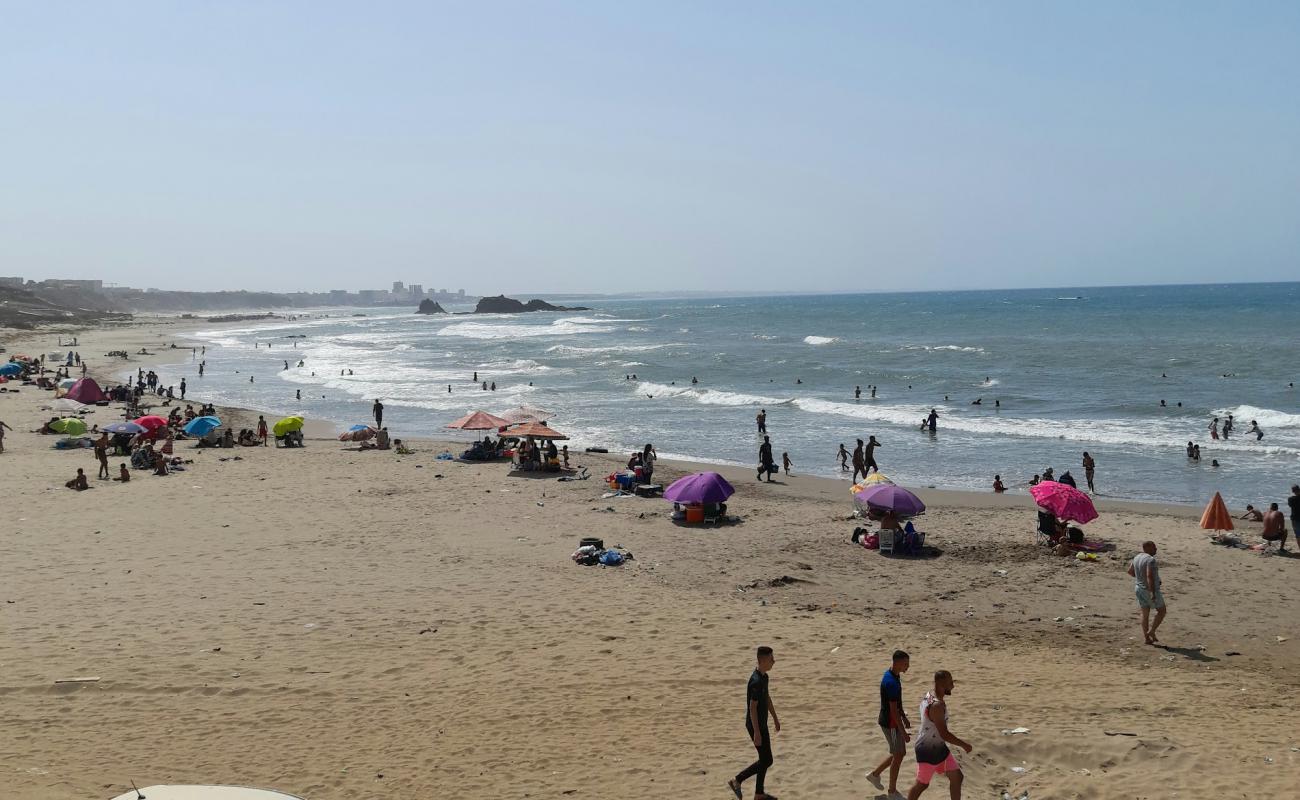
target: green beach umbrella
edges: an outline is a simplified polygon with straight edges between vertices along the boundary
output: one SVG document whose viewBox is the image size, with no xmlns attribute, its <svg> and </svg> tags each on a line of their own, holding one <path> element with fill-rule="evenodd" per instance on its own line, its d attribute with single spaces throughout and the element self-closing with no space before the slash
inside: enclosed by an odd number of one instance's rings
<svg viewBox="0 0 1300 800">
<path fill-rule="evenodd" d="M 275 436 L 279 437 L 284 435 L 289 432 L 301 430 L 304 424 L 304 418 L 300 416 L 290 416 L 277 421 L 273 426 L 273 432 Z"/>
<path fill-rule="evenodd" d="M 56 420 L 50 423 L 50 428 L 58 432 L 63 433 L 69 436 L 78 436 L 84 434 L 89 429 L 84 420 L 75 417 L 71 418 L 64 418 Z"/>
</svg>

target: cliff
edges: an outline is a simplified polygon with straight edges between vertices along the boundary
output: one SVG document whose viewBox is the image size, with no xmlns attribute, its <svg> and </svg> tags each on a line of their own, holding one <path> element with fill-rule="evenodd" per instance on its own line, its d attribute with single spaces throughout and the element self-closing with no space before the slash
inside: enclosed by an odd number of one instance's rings
<svg viewBox="0 0 1300 800">
<path fill-rule="evenodd" d="M 437 303 L 429 299 L 425 299 L 420 302 L 418 309 L 415 313 L 420 314 L 442 314 L 447 312 Z"/>
<path fill-rule="evenodd" d="M 557 306 L 538 299 L 532 299 L 526 303 L 500 295 L 495 297 L 484 297 L 479 300 L 474 313 L 516 313 L 540 311 L 587 311 L 591 309 L 584 307 L 573 307 Z"/>
</svg>

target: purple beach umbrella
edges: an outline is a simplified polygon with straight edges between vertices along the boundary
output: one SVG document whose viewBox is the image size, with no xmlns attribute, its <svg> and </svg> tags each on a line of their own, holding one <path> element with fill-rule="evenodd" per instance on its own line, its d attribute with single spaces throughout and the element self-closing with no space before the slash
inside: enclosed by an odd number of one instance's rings
<svg viewBox="0 0 1300 800">
<path fill-rule="evenodd" d="M 725 478 L 714 472 L 703 472 L 686 476 L 672 483 L 664 492 L 663 497 L 667 500 L 680 503 L 722 503 L 734 493 L 734 489 Z"/>
<path fill-rule="evenodd" d="M 855 498 L 872 509 L 883 511 L 890 511 L 899 516 L 908 517 L 919 515 L 925 511 L 925 505 L 916 495 L 905 489 L 895 485 L 882 483 L 871 486 L 858 493 Z"/>
</svg>

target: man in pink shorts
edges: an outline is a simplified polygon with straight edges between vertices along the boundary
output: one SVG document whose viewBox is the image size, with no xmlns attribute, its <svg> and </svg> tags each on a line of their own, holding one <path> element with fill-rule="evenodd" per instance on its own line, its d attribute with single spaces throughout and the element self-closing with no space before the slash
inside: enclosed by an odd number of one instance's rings
<svg viewBox="0 0 1300 800">
<path fill-rule="evenodd" d="M 962 774 L 959 765 L 947 745 L 951 744 L 960 747 L 967 753 L 971 752 L 972 746 L 949 731 L 946 697 L 953 693 L 955 685 L 952 675 L 947 670 L 940 670 L 934 674 L 934 690 L 926 693 L 920 705 L 921 725 L 914 741 L 914 749 L 917 762 L 917 781 L 908 792 L 908 800 L 916 800 L 927 789 L 935 774 L 947 775 L 952 800 L 959 800 L 961 796 Z"/>
</svg>

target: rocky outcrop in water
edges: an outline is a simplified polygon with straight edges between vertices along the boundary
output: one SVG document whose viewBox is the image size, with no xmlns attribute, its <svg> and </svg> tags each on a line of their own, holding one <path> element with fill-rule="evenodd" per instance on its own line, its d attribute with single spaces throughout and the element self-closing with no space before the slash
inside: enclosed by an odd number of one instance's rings
<svg viewBox="0 0 1300 800">
<path fill-rule="evenodd" d="M 420 303 L 416 312 L 418 314 L 441 314 L 446 313 L 444 309 L 438 303 L 428 299 L 424 299 Z"/>
<path fill-rule="evenodd" d="M 566 312 L 581 311 L 587 311 L 591 309 L 584 307 L 573 307 L 557 306 L 538 299 L 532 299 L 526 303 L 500 295 L 495 297 L 487 297 L 481 298 L 476 306 L 474 313 L 516 313 L 542 311 L 562 311 Z"/>
</svg>

